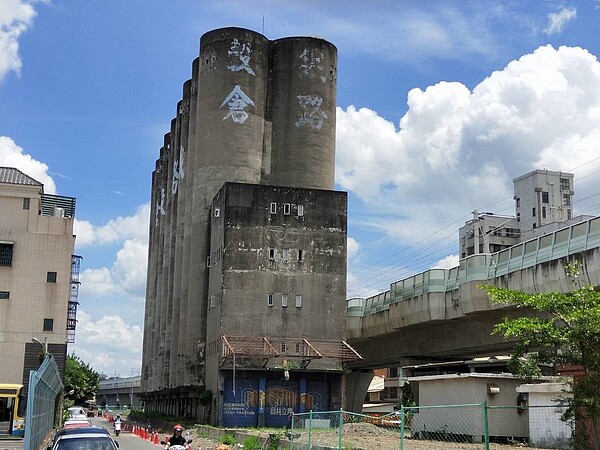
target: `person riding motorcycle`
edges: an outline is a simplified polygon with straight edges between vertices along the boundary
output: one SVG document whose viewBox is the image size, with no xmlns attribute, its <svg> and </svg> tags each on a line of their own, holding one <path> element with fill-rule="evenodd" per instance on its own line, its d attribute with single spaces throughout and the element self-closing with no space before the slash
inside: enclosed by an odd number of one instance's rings
<svg viewBox="0 0 600 450">
<path fill-rule="evenodd" d="M 172 435 L 166 443 L 165 442 L 164 448 L 167 449 L 171 446 L 176 445 L 180 445 L 188 448 L 188 443 L 186 439 L 182 435 L 183 427 L 178 424 L 174 426 L 173 437 Z"/>
<path fill-rule="evenodd" d="M 117 414 L 114 424 L 115 435 L 118 436 L 121 430 L 122 420 L 119 414 Z"/>
</svg>

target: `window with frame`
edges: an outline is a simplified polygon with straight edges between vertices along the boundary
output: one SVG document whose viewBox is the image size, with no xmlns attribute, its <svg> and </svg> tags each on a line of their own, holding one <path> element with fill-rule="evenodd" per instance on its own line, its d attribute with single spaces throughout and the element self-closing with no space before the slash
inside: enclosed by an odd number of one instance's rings
<svg viewBox="0 0 600 450">
<path fill-rule="evenodd" d="M 51 271 L 47 272 L 47 282 L 52 283 L 56 283 L 57 281 L 57 272 L 49 272 Z"/>
<path fill-rule="evenodd" d="M 275 202 L 271 202 L 270 207 L 270 214 L 276 214 L 277 212 L 277 203 Z"/>
<path fill-rule="evenodd" d="M 532 216 L 535 217 L 536 217 L 536 209 L 534 206 L 532 209 Z"/>
<path fill-rule="evenodd" d="M 546 208 L 544 205 L 542 208 L 542 218 L 544 218 L 545 220 L 546 216 Z"/>
<path fill-rule="evenodd" d="M 212 308 L 216 307 L 217 301 L 217 299 L 215 295 L 211 295 L 210 298 L 210 307 Z"/>
<path fill-rule="evenodd" d="M 302 307 L 302 303 L 303 299 L 302 295 L 296 295 L 295 301 L 295 305 L 297 308 L 301 308 Z"/>
<path fill-rule="evenodd" d="M 31 199 L 29 198 L 23 198 L 23 210 L 29 210 L 30 208 L 30 203 Z"/>
<path fill-rule="evenodd" d="M 549 203 L 549 193 L 545 191 L 542 191 L 542 203 Z"/>
<path fill-rule="evenodd" d="M 304 258 L 304 251 L 302 249 L 298 249 L 298 253 L 297 254 L 298 258 L 298 262 L 302 262 Z"/>
<path fill-rule="evenodd" d="M 563 194 L 563 206 L 571 206 L 571 195 L 569 194 Z"/>
<path fill-rule="evenodd" d="M 214 208 L 214 217 L 218 218 L 219 216 L 220 218 L 220 208 Z"/>
<path fill-rule="evenodd" d="M 304 209 L 303 205 L 297 205 L 297 213 L 299 217 L 300 217 L 304 215 Z"/>
<path fill-rule="evenodd" d="M 0 266 L 12 266 L 13 254 L 13 248 L 14 244 L 7 242 L 0 242 Z"/>
<path fill-rule="evenodd" d="M 286 342 L 281 342 L 280 347 L 281 353 L 286 353 L 287 351 L 287 346 Z"/>
<path fill-rule="evenodd" d="M 0 300 L 6 300 L 10 299 L 10 292 L 8 291 L 0 291 Z"/>
<path fill-rule="evenodd" d="M 269 248 L 268 250 L 268 254 L 269 260 L 275 260 L 275 253 L 276 253 L 274 248 Z"/>
<path fill-rule="evenodd" d="M 273 293 L 269 293 L 267 297 L 267 305 L 271 307 L 274 306 L 274 295 Z"/>
<path fill-rule="evenodd" d="M 289 203 L 285 203 L 283 209 L 284 216 L 285 215 L 290 215 L 291 211 L 291 204 Z"/>
<path fill-rule="evenodd" d="M 282 260 L 286 262 L 289 260 L 289 249 L 283 249 L 282 252 Z"/>
<path fill-rule="evenodd" d="M 282 294 L 281 299 L 281 306 L 283 307 L 287 307 L 288 305 L 288 295 L 286 294 Z"/>
<path fill-rule="evenodd" d="M 45 318 L 43 322 L 43 331 L 53 331 L 53 319 L 47 318 Z"/>
<path fill-rule="evenodd" d="M 516 207 L 520 207 L 520 198 L 517 197 L 516 200 Z"/>
<path fill-rule="evenodd" d="M 567 178 L 560 178 L 560 189 L 563 191 L 570 191 L 570 180 Z"/>
</svg>

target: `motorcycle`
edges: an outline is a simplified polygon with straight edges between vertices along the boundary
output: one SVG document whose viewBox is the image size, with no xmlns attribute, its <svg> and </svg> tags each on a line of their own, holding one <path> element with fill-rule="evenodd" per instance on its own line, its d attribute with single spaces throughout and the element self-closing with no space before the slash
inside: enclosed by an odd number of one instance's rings
<svg viewBox="0 0 600 450">
<path fill-rule="evenodd" d="M 119 436 L 119 434 L 121 430 L 121 421 L 115 421 L 114 424 L 114 431 L 116 436 Z"/>
<path fill-rule="evenodd" d="M 186 445 L 170 445 L 165 441 L 161 441 L 161 445 L 162 444 L 164 449 L 167 450 L 190 450 L 191 446 L 190 445 L 193 441 L 192 439 L 188 439 L 186 443 Z"/>
</svg>

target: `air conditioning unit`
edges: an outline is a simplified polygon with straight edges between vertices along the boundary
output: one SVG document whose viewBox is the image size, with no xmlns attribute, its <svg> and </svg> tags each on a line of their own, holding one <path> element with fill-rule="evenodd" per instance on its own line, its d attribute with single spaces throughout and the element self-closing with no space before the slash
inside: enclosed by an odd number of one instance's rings
<svg viewBox="0 0 600 450">
<path fill-rule="evenodd" d="M 65 212 L 64 208 L 56 207 L 55 206 L 53 216 L 55 217 L 64 218 L 65 216 Z"/>
</svg>

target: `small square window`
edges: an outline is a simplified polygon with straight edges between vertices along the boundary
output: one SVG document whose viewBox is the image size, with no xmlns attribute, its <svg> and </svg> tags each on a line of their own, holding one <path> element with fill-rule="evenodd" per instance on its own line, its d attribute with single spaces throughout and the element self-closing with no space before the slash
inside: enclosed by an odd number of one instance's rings
<svg viewBox="0 0 600 450">
<path fill-rule="evenodd" d="M 289 260 L 289 249 L 283 249 L 282 252 L 282 260 L 286 262 Z"/>
<path fill-rule="evenodd" d="M 10 292 L 8 291 L 0 291 L 0 299 L 9 299 L 10 297 Z"/>
<path fill-rule="evenodd" d="M 283 307 L 287 307 L 288 305 L 288 295 L 286 294 L 282 294 L 281 299 L 281 306 Z"/>
<path fill-rule="evenodd" d="M 271 307 L 274 306 L 274 294 L 269 292 L 267 300 L 267 305 Z"/>
<path fill-rule="evenodd" d="M 289 203 L 285 203 L 284 206 L 283 211 L 284 215 L 290 215 L 291 209 L 291 205 Z"/>
<path fill-rule="evenodd" d="M 43 331 L 53 331 L 53 319 L 45 318 L 43 324 Z"/>
<path fill-rule="evenodd" d="M 269 260 L 275 260 L 275 249 L 273 248 L 269 248 Z"/>
<path fill-rule="evenodd" d="M 30 208 L 30 198 L 23 198 L 23 210 L 29 210 Z"/>
<path fill-rule="evenodd" d="M 304 210 L 303 205 L 298 205 L 297 208 L 297 213 L 299 217 L 304 215 Z"/>
<path fill-rule="evenodd" d="M 303 301 L 302 295 L 296 295 L 295 307 L 296 306 L 298 308 L 302 307 L 302 299 Z"/>
<path fill-rule="evenodd" d="M 57 272 L 47 272 L 47 282 L 52 283 L 56 283 L 57 279 Z"/>
<path fill-rule="evenodd" d="M 270 205 L 270 213 L 272 214 L 276 214 L 277 212 L 277 203 L 273 202 Z"/>
</svg>

